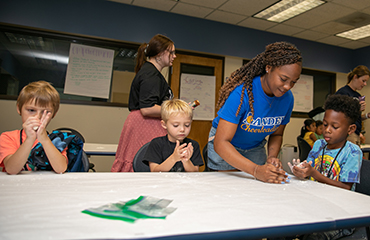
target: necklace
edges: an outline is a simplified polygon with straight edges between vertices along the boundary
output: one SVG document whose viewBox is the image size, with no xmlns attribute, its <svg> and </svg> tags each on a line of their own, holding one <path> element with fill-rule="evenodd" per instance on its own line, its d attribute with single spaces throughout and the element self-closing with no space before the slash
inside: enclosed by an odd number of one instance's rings
<svg viewBox="0 0 370 240">
<path fill-rule="evenodd" d="M 275 99 L 274 97 L 270 103 L 270 101 L 267 97 L 267 94 L 263 92 L 263 95 L 268 103 L 270 108 L 272 107 L 272 103 L 273 103 Z"/>
<path fill-rule="evenodd" d="M 337 158 L 339 154 L 345 146 L 347 141 L 346 141 L 342 147 L 340 149 L 336 155 L 329 168 L 328 170 L 327 168 L 326 174 L 323 172 L 324 168 L 323 170 L 324 158 L 325 148 L 326 148 L 328 144 L 327 144 L 323 147 L 322 156 L 320 167 L 320 173 L 329 178 L 330 178 L 332 173 L 332 169 Z"/>
<path fill-rule="evenodd" d="M 271 102 L 270 101 L 267 96 L 268 96 L 263 89 L 263 88 L 261 85 L 263 92 L 264 93 L 262 93 L 264 97 L 268 103 L 270 108 L 272 107 L 272 103 L 273 103 L 275 99 L 274 96 Z M 263 76 L 263 80 L 261 81 L 265 82 L 265 76 Z"/>
</svg>

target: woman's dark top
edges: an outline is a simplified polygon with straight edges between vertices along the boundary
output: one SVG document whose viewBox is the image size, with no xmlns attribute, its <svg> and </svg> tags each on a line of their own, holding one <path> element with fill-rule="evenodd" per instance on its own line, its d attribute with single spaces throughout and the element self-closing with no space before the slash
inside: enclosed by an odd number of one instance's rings
<svg viewBox="0 0 370 240">
<path fill-rule="evenodd" d="M 171 89 L 163 76 L 153 64 L 149 62 L 145 62 L 139 71 L 136 75 L 132 83 L 129 98 L 129 111 L 138 110 L 142 108 L 147 108 L 152 107 L 156 104 L 161 105 L 163 101 L 168 100 L 173 98 L 173 94 Z"/>
</svg>

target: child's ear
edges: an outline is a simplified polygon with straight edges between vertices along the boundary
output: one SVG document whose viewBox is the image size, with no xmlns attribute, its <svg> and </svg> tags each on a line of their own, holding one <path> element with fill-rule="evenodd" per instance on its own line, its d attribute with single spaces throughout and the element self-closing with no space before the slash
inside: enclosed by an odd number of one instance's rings
<svg viewBox="0 0 370 240">
<path fill-rule="evenodd" d="M 21 109 L 19 109 L 19 105 L 17 103 L 17 111 L 20 116 L 21 114 Z"/>
<path fill-rule="evenodd" d="M 163 128 L 167 130 L 167 128 L 164 120 L 161 120 L 161 124 Z"/>
<path fill-rule="evenodd" d="M 55 116 L 57 112 L 57 111 L 53 113 L 52 118 L 52 120 Z"/>
<path fill-rule="evenodd" d="M 357 128 L 355 124 L 351 124 L 348 128 L 348 135 L 349 135 L 355 132 Z"/>
</svg>

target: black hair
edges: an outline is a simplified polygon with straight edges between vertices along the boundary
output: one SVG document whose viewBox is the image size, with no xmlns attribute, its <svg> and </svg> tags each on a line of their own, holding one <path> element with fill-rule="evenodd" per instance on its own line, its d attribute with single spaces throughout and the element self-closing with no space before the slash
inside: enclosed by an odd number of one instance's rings
<svg viewBox="0 0 370 240">
<path fill-rule="evenodd" d="M 326 110 L 332 110 L 336 112 L 341 112 L 345 114 L 345 115 L 348 119 L 350 124 L 354 124 L 359 117 L 360 119 L 361 113 L 360 109 L 361 107 L 359 101 L 355 98 L 344 95 L 340 95 L 336 94 L 328 97 L 329 98 L 325 101 L 324 108 Z"/>
<path fill-rule="evenodd" d="M 316 127 L 318 127 L 324 124 L 323 123 L 321 120 L 317 120 L 315 121 L 316 123 Z"/>
<path fill-rule="evenodd" d="M 306 128 L 308 127 L 313 123 L 315 123 L 315 120 L 311 119 L 307 119 L 304 121 L 304 125 L 301 129 L 301 135 L 299 135 L 303 138 L 307 132 L 308 132 L 310 131 Z"/>
</svg>

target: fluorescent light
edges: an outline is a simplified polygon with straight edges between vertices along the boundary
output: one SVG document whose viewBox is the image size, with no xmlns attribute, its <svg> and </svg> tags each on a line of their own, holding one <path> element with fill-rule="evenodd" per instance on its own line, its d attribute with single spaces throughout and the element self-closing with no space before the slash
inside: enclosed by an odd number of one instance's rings
<svg viewBox="0 0 370 240">
<path fill-rule="evenodd" d="M 253 17 L 265 19 L 269 21 L 277 22 L 279 23 L 291 18 L 318 6 L 325 3 L 325 1 L 319 0 L 282 0 L 277 3 L 266 9 L 254 15 Z"/>
<path fill-rule="evenodd" d="M 344 32 L 335 35 L 337 36 L 353 40 L 357 40 L 362 38 L 369 37 L 370 35 L 370 24 L 368 25 L 354 29 Z"/>
</svg>

